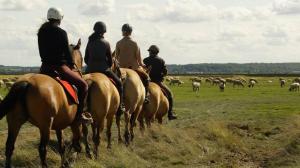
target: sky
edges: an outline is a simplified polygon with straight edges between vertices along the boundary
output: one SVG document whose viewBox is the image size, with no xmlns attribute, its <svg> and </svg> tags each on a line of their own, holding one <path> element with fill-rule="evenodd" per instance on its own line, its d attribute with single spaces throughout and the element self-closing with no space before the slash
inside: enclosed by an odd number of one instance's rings
<svg viewBox="0 0 300 168">
<path fill-rule="evenodd" d="M 114 51 L 116 42 L 122 38 L 121 27 L 125 22 L 131 24 L 133 28 L 132 38 L 139 44 L 143 58 L 148 56 L 147 48 L 154 43 L 160 47 L 160 56 L 169 64 L 224 63 L 254 63 L 300 62 L 300 0 L 125 0 L 25 0 L 0 0 L 0 65 L 37 66 L 41 65 L 37 41 L 37 31 L 41 24 L 46 21 L 47 10 L 51 7 L 57 7 L 63 10 L 64 17 L 61 27 L 67 31 L 70 43 L 76 43 L 80 37 L 83 43 L 81 50 L 84 53 L 88 36 L 93 32 L 93 26 L 96 21 L 104 21 L 108 27 L 105 36 Z"/>
</svg>

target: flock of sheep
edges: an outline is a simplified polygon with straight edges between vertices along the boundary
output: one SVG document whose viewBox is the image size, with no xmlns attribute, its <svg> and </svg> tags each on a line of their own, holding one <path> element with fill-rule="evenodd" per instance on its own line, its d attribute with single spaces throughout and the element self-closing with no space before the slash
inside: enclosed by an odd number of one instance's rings
<svg viewBox="0 0 300 168">
<path fill-rule="evenodd" d="M 201 84 L 204 82 L 209 85 L 212 86 L 218 86 L 222 93 L 225 89 L 226 85 L 232 85 L 232 87 L 240 87 L 244 88 L 246 86 L 250 87 L 248 88 L 253 88 L 257 83 L 258 85 L 258 80 L 254 78 L 251 78 L 247 80 L 245 78 L 241 77 L 224 78 L 220 77 L 206 77 L 208 78 L 200 77 L 190 77 L 189 79 L 192 83 L 192 90 L 196 92 L 198 92 L 200 89 Z M 287 82 L 291 82 L 289 89 L 289 91 L 299 91 L 300 83 L 300 77 L 293 80 L 290 80 L 292 79 L 287 80 L 283 78 L 279 78 L 280 87 L 284 87 L 285 86 Z M 179 86 L 185 83 L 177 77 L 167 76 L 166 78 L 166 82 L 170 85 L 175 85 Z M 272 83 L 274 81 L 269 80 L 268 83 Z"/>
<path fill-rule="evenodd" d="M 17 81 L 18 77 L 11 77 L 9 78 L 5 78 L 0 80 L 0 88 L 5 88 L 10 89 L 16 81 Z"/>
</svg>

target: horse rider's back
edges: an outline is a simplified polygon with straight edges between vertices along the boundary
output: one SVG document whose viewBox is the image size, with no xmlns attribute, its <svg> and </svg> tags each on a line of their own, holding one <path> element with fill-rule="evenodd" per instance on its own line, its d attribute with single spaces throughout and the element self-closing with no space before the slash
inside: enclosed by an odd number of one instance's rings
<svg viewBox="0 0 300 168">
<path fill-rule="evenodd" d="M 140 57 L 140 50 L 136 42 L 130 37 L 122 37 L 124 38 L 117 42 L 116 47 L 116 56 L 120 64 L 120 67 L 124 68 L 128 68 L 137 69 L 139 66 L 138 60 Z"/>
</svg>

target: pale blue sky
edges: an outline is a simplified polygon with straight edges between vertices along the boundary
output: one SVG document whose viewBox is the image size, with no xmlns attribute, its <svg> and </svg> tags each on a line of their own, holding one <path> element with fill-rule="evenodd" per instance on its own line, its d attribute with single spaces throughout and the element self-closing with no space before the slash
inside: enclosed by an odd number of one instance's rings
<svg viewBox="0 0 300 168">
<path fill-rule="evenodd" d="M 161 50 L 160 56 L 164 58 L 168 64 L 207 63 L 222 63 L 233 62 L 237 63 L 260 62 L 300 62 L 300 29 L 300 0 L 147 0 L 52 0 L 0 0 L 0 35 L 0 65 L 11 65 L 34 66 L 40 65 L 36 33 L 38 28 L 46 18 L 46 14 L 49 7 L 60 7 L 65 15 L 61 25 L 68 33 L 70 42 L 75 43 L 78 38 L 82 38 L 83 44 L 81 51 L 85 49 L 87 39 L 92 30 L 93 25 L 95 21 L 104 21 L 107 25 L 108 31 L 105 35 L 113 50 L 117 41 L 121 39 L 121 25 L 127 22 L 134 26 L 133 37 L 138 43 L 141 49 L 143 58 L 147 56 L 147 48 L 152 44 L 157 44 Z"/>
</svg>

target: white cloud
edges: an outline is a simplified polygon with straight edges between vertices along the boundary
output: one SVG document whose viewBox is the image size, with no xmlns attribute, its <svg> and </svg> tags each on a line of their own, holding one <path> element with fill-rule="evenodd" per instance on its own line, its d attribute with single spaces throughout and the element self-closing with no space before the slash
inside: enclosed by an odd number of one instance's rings
<svg viewBox="0 0 300 168">
<path fill-rule="evenodd" d="M 300 0 L 275 0 L 273 4 L 273 11 L 277 13 L 278 14 L 300 14 Z"/>
<path fill-rule="evenodd" d="M 267 7 L 262 7 L 251 9 L 246 7 L 236 6 L 223 8 L 208 4 L 203 4 L 198 0 L 169 0 L 167 5 L 159 7 L 149 5 L 144 3 L 136 5 L 132 5 L 128 7 L 130 12 L 130 18 L 141 19 L 151 21 L 164 21 L 190 23 L 194 23 L 206 21 L 213 21 L 218 19 L 222 20 L 243 21 L 260 20 L 269 18 L 273 14 L 271 9 Z"/>
<path fill-rule="evenodd" d="M 0 10 L 11 10 L 15 11 L 22 10 L 27 10 L 41 7 L 46 5 L 47 3 L 47 1 L 45 0 L 0 0 Z"/>
<path fill-rule="evenodd" d="M 130 16 L 131 16 L 138 19 L 143 19 L 151 21 L 158 21 L 163 20 L 175 22 L 182 22 L 186 23 L 193 22 L 199 22 L 204 21 L 211 20 L 216 18 L 218 12 L 216 7 L 212 5 L 205 5 L 201 4 L 198 0 L 169 0 L 167 4 L 164 8 L 159 8 L 151 6 L 147 4 L 141 4 L 128 6 L 131 11 Z"/>
<path fill-rule="evenodd" d="M 278 26 L 272 26 L 274 27 L 269 27 L 263 34 L 262 33 L 263 37 L 265 37 L 267 44 L 272 45 L 287 45 L 289 40 L 287 33 L 282 29 Z"/>
<path fill-rule="evenodd" d="M 81 14 L 88 16 L 94 16 L 105 15 L 114 11 L 115 3 L 115 1 L 113 0 L 81 0 L 80 5 L 79 3 L 78 9 L 80 10 Z"/>
</svg>

